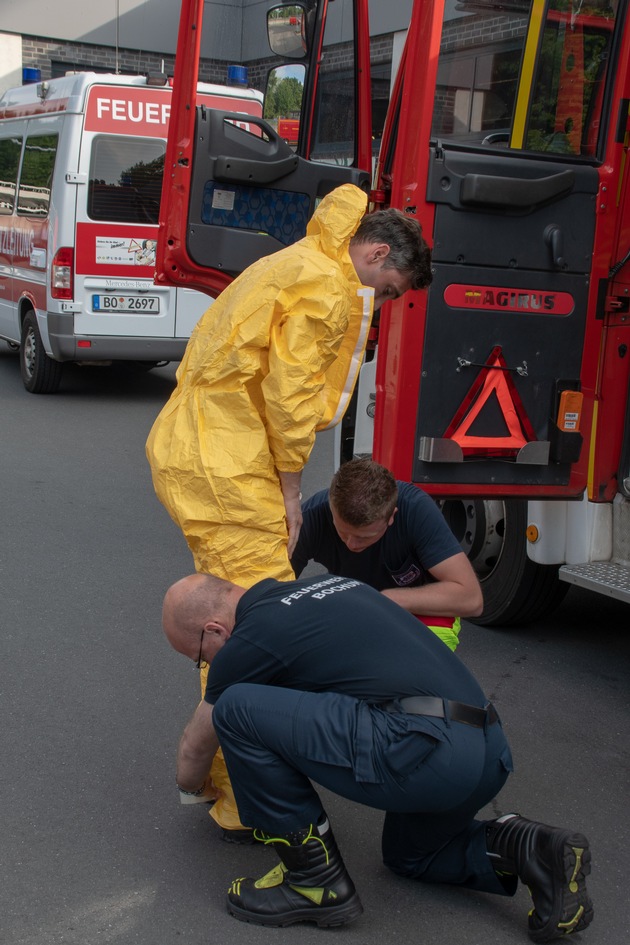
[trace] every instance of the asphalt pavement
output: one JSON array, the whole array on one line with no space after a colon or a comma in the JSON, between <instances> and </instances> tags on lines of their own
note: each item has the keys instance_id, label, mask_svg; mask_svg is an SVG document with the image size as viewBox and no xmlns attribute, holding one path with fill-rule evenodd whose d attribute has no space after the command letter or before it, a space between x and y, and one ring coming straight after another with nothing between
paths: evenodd
<instances>
[{"instance_id":1,"label":"asphalt pavement","mask_svg":"<svg viewBox=\"0 0 630 945\"><path fill-rule=\"evenodd\" d=\"M379 861L381 813L324 793L324 800L340 846L364 903L365 913L355 924L332 931L305 925L278 931L240 923L225 912L227 884L236 876L264 874L275 862L275 853L261 846L245 848L223 843L204 806L180 806L173 776L177 739L198 698L198 671L168 647L160 628L161 601L168 584L193 570L188 548L154 495L143 446L152 422L174 387L174 365L147 373L69 366L59 394L39 397L23 390L16 355L0 342L0 680L0 804L0 941L7 945L304 945L327 940L354 945L525 945L529 896L523 887L512 900L446 887L426 887L391 875ZM493 631L465 623L459 655L474 671L501 714L513 751L517 770L485 816L515 810L531 818L578 828L590 837L593 854L592 892L596 917L590 929L571 940L576 945L621 945L629 940L628 879L630 872L629 694L630 646L628 606L573 588L557 612L534 627ZM305 496L326 485L332 472L332 435L320 435L303 481Z\"/></svg>"}]
</instances>

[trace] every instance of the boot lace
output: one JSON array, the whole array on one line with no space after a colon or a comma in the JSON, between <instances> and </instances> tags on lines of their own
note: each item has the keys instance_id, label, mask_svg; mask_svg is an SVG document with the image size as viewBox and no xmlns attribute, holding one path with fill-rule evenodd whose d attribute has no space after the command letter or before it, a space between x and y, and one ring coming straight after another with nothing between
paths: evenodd
<instances>
[{"instance_id":1,"label":"boot lace","mask_svg":"<svg viewBox=\"0 0 630 945\"><path fill-rule=\"evenodd\" d=\"M315 825L310 824L306 835L302 840L298 840L299 834L287 835L296 839L298 843L293 843L286 837L275 837L257 829L254 829L253 833L255 840L266 845L278 843L288 846L303 845L307 843L311 840L315 840L320 843L325 853L327 866L329 863L329 854L325 843L317 831L314 832Z\"/></svg>"}]
</instances>

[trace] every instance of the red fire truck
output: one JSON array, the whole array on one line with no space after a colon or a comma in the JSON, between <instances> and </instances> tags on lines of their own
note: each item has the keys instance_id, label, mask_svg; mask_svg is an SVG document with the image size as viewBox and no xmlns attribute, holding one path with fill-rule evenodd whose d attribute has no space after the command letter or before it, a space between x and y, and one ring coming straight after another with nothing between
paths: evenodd
<instances>
[{"instance_id":1,"label":"red fire truck","mask_svg":"<svg viewBox=\"0 0 630 945\"><path fill-rule=\"evenodd\" d=\"M280 118L278 121L278 133L282 139L288 143L291 147L296 147L299 139L299 119L289 118Z\"/></svg>"},{"instance_id":2,"label":"red fire truck","mask_svg":"<svg viewBox=\"0 0 630 945\"><path fill-rule=\"evenodd\" d=\"M255 134L237 128L233 114L194 108L202 1L183 0L175 81L158 249L158 281L217 293L248 263L300 237L319 197L348 180L370 191L372 207L395 206L419 220L432 247L434 279L428 292L409 293L382 309L354 398L338 436L340 459L370 453L400 478L417 484L435 497L474 565L484 588L485 608L479 623L500 626L529 622L552 609L572 582L630 602L630 173L628 167L630 84L630 23L627 0L460 0L414 0L404 51L391 96L374 178L372 164L368 0L305 0L301 3L256 5L281 68L300 68L304 89L297 153L261 120ZM298 5L303 13L299 37L290 21ZM273 207L272 224L263 228L261 205Z\"/></svg>"}]
</instances>

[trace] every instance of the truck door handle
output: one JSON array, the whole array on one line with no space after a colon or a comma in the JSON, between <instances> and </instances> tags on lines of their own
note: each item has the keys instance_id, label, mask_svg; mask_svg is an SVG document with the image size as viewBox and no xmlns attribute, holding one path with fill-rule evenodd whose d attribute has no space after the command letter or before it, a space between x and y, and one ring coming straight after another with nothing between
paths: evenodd
<instances>
[{"instance_id":1,"label":"truck door handle","mask_svg":"<svg viewBox=\"0 0 630 945\"><path fill-rule=\"evenodd\" d=\"M460 203L465 206L491 207L522 210L530 209L557 198L571 191L574 185L575 176L573 170L567 169L551 176L535 179L514 178L490 175L468 173L462 179L460 189Z\"/></svg>"},{"instance_id":2,"label":"truck door handle","mask_svg":"<svg viewBox=\"0 0 630 945\"><path fill-rule=\"evenodd\" d=\"M197 131L208 143L212 163L209 176L218 182L249 185L265 186L292 174L298 166L299 159L289 146L266 121L255 116L209 109L202 105L198 110L198 122ZM215 155L212 159L212 149Z\"/></svg>"},{"instance_id":3,"label":"truck door handle","mask_svg":"<svg viewBox=\"0 0 630 945\"><path fill-rule=\"evenodd\" d=\"M567 263L564 257L564 241L561 229L557 224L550 224L545 228L544 235L544 240L550 249L553 263L556 268L562 270L567 269Z\"/></svg>"},{"instance_id":4,"label":"truck door handle","mask_svg":"<svg viewBox=\"0 0 630 945\"><path fill-rule=\"evenodd\" d=\"M250 158L242 158L219 155L215 160L213 176L216 181L227 183L240 183L256 185L264 185L269 184L295 171L298 164L298 157L294 155L273 161L257 161Z\"/></svg>"}]
</instances>

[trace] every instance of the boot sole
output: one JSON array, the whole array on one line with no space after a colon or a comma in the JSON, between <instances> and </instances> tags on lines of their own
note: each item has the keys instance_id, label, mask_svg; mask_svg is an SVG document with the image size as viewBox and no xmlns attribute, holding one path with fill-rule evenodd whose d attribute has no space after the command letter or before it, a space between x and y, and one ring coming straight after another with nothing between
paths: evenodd
<instances>
[{"instance_id":1,"label":"boot sole","mask_svg":"<svg viewBox=\"0 0 630 945\"><path fill-rule=\"evenodd\" d=\"M554 873L556 891L554 902L557 906L552 917L542 925L538 925L535 913L530 915L529 937L535 942L544 943L563 936L584 930L593 920L593 906L586 889L585 879L591 872L591 858L588 840L582 834L563 832L558 835L553 847Z\"/></svg>"},{"instance_id":2,"label":"boot sole","mask_svg":"<svg viewBox=\"0 0 630 945\"><path fill-rule=\"evenodd\" d=\"M228 900L227 907L229 913L237 919L244 922L271 927L286 927L301 922L313 922L319 927L332 927L339 926L352 922L362 914L364 910L359 898L356 894L344 904L327 907L321 907L313 906L308 908L296 909L274 915L263 915L240 908Z\"/></svg>"}]
</instances>

